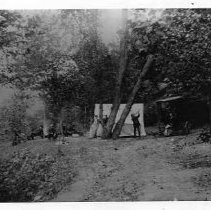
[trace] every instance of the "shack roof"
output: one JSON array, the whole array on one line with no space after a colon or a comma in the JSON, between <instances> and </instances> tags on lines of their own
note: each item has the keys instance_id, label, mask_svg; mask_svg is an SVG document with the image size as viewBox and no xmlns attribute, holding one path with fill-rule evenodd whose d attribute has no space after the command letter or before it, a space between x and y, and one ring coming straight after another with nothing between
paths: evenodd
<instances>
[{"instance_id":1,"label":"shack roof","mask_svg":"<svg viewBox=\"0 0 211 210\"><path fill-rule=\"evenodd\" d=\"M157 100L156 102L166 102L175 100L183 98L182 96L173 96L175 97L170 97L162 99Z\"/></svg>"}]
</instances>

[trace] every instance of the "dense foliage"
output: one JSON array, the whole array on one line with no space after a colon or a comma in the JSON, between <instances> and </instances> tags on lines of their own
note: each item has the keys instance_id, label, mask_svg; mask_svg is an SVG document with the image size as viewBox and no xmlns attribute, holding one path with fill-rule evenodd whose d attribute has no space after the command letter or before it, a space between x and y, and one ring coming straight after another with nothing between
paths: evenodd
<instances>
[{"instance_id":1,"label":"dense foliage","mask_svg":"<svg viewBox=\"0 0 211 210\"><path fill-rule=\"evenodd\" d=\"M197 139L200 141L204 143L211 143L211 133L209 129L205 128L204 128L200 134Z\"/></svg>"},{"instance_id":2,"label":"dense foliage","mask_svg":"<svg viewBox=\"0 0 211 210\"><path fill-rule=\"evenodd\" d=\"M153 69L148 75L145 83L143 83L141 90L140 95L146 94L145 100L151 96L147 93L156 93L156 89L159 89L159 84L166 83L169 85L167 94L172 95L182 94L189 95L193 94L198 95L207 91L207 87L210 83L211 73L210 69L211 65L210 60L210 54L211 50L210 39L211 29L210 23L211 13L209 9L162 9L160 10L146 9L130 11L132 12L131 18L129 21L131 33L130 32L129 55L129 70L127 74L132 75L127 78L128 84L132 86L133 80L137 73L132 69L140 68L144 61L144 57L151 53L151 54L155 55L156 61L154 64Z\"/></svg>"},{"instance_id":3,"label":"dense foliage","mask_svg":"<svg viewBox=\"0 0 211 210\"><path fill-rule=\"evenodd\" d=\"M69 159L65 157L54 156L43 154L39 154L35 155L28 151L23 150L14 154L9 160L0 160L0 201L3 202L45 201L53 198L66 184L71 182L73 178L76 174L73 162Z\"/></svg>"},{"instance_id":4,"label":"dense foliage","mask_svg":"<svg viewBox=\"0 0 211 210\"><path fill-rule=\"evenodd\" d=\"M4 61L1 67L1 82L11 84L20 89L31 89L40 95L55 121L59 121L62 110L67 104L79 106L84 113L89 118L93 112L94 103L112 103L114 96L114 91L117 79L120 55L119 40L109 45L104 44L100 31L100 24L101 10L59 10L57 11L42 11L28 16L17 12L1 11L1 24L0 29L4 39L1 46ZM211 75L210 66L210 23L211 15L209 9L138 9L128 11L126 47L127 53L126 66L121 87L121 101L125 103L133 88L149 54L153 55L155 60L140 86L139 90L134 100L148 102L155 100L160 94L162 84L169 86L163 94L170 95L195 95L206 98L210 93L210 81ZM123 32L121 30L117 33L120 40Z\"/></svg>"},{"instance_id":5,"label":"dense foliage","mask_svg":"<svg viewBox=\"0 0 211 210\"><path fill-rule=\"evenodd\" d=\"M25 94L16 93L7 103L6 105L0 108L1 126L2 133L4 140L9 139L12 143L14 145L18 144L21 141L26 140L27 134L31 133L30 132L30 127L28 126L27 117L27 110L28 106L27 97Z\"/></svg>"}]
</instances>

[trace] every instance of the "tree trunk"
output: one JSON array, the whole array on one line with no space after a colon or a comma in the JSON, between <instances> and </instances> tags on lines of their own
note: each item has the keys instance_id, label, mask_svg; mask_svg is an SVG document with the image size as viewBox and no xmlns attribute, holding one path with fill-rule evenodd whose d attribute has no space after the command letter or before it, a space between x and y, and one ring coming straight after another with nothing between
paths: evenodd
<instances>
[{"instance_id":1,"label":"tree trunk","mask_svg":"<svg viewBox=\"0 0 211 210\"><path fill-rule=\"evenodd\" d=\"M163 131L161 120L161 104L160 103L156 103L156 112L157 116L158 128L159 135L162 135Z\"/></svg>"},{"instance_id":2,"label":"tree trunk","mask_svg":"<svg viewBox=\"0 0 211 210\"><path fill-rule=\"evenodd\" d=\"M208 101L209 105L209 124L210 134L211 132L211 92L209 92L209 94L208 98L209 102Z\"/></svg>"},{"instance_id":3,"label":"tree trunk","mask_svg":"<svg viewBox=\"0 0 211 210\"><path fill-rule=\"evenodd\" d=\"M112 137L114 139L118 138L120 134L124 123L130 111L133 104L134 99L137 92L139 90L142 79L145 75L149 69L150 66L153 60L153 56L151 55L149 55L145 64L142 71L141 72L137 81L130 95L127 103L122 113L120 118L115 127L113 132Z\"/></svg>"},{"instance_id":4,"label":"tree trunk","mask_svg":"<svg viewBox=\"0 0 211 210\"><path fill-rule=\"evenodd\" d=\"M61 108L60 115L58 118L59 124L59 129L62 137L62 141L64 141L64 132L63 128L64 114L65 109L63 108Z\"/></svg>"},{"instance_id":5,"label":"tree trunk","mask_svg":"<svg viewBox=\"0 0 211 210\"><path fill-rule=\"evenodd\" d=\"M49 134L50 122L48 110L47 105L44 100L44 109L43 124L43 133L44 137L48 135Z\"/></svg>"},{"instance_id":6,"label":"tree trunk","mask_svg":"<svg viewBox=\"0 0 211 210\"><path fill-rule=\"evenodd\" d=\"M127 25L127 9L124 9L122 12L122 36L120 44L120 57L119 70L117 75L116 82L115 93L114 100L109 117L108 121L105 127L104 128L103 134L103 138L110 138L115 121L117 113L118 112L121 101L121 88L122 80L124 73L126 69L127 61L127 32L128 34Z\"/></svg>"},{"instance_id":7,"label":"tree trunk","mask_svg":"<svg viewBox=\"0 0 211 210\"><path fill-rule=\"evenodd\" d=\"M103 105L102 101L100 101L99 108L99 119L102 123L103 117Z\"/></svg>"}]
</instances>

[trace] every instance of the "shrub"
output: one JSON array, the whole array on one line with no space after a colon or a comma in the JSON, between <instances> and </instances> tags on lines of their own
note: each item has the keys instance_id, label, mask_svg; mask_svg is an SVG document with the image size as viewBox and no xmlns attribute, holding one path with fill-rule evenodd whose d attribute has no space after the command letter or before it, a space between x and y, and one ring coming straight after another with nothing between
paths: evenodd
<instances>
[{"instance_id":1,"label":"shrub","mask_svg":"<svg viewBox=\"0 0 211 210\"><path fill-rule=\"evenodd\" d=\"M20 140L26 140L26 135L29 131L29 128L26 121L26 111L28 107L28 101L26 95L22 92L17 92L19 93L15 93L8 101L7 104L0 108L0 125L1 129L5 131L3 134L2 139L7 139L11 140L13 145L16 145L22 141Z\"/></svg>"},{"instance_id":2,"label":"shrub","mask_svg":"<svg viewBox=\"0 0 211 210\"><path fill-rule=\"evenodd\" d=\"M204 128L200 134L197 139L201 141L202 142L207 143L211 142L211 134L209 130L210 129Z\"/></svg>"},{"instance_id":3,"label":"shrub","mask_svg":"<svg viewBox=\"0 0 211 210\"><path fill-rule=\"evenodd\" d=\"M4 160L0 161L0 202L12 202L35 201L41 201L48 200L54 197L63 187L66 183L70 183L75 175L75 169L74 171L72 160L62 157L55 156L55 157L44 154L35 155L28 151L23 151L16 153L8 160Z\"/></svg>"}]
</instances>

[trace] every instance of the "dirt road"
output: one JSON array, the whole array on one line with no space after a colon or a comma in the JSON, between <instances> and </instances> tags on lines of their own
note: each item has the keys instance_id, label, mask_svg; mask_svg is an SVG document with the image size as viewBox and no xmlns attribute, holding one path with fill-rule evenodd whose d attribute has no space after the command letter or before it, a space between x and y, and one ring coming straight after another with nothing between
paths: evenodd
<instances>
[{"instance_id":1,"label":"dirt road","mask_svg":"<svg viewBox=\"0 0 211 210\"><path fill-rule=\"evenodd\" d=\"M178 148L178 141L182 140L186 137L162 138L147 137L145 138L133 138L114 140L95 140L81 139L71 140L71 151L78 150L78 156L74 155L78 162L78 169L79 173L72 185L66 187L63 191L59 193L57 197L54 201L136 201L193 200L211 200L211 181L210 177L211 171L209 165L199 165L196 167L190 164L194 157L199 159L202 158L209 158L205 160L211 163L210 149L210 145L203 146L207 152L205 157L205 152L197 148L197 146L189 146L187 152L187 147ZM199 150L202 153L200 157Z\"/></svg>"}]
</instances>

